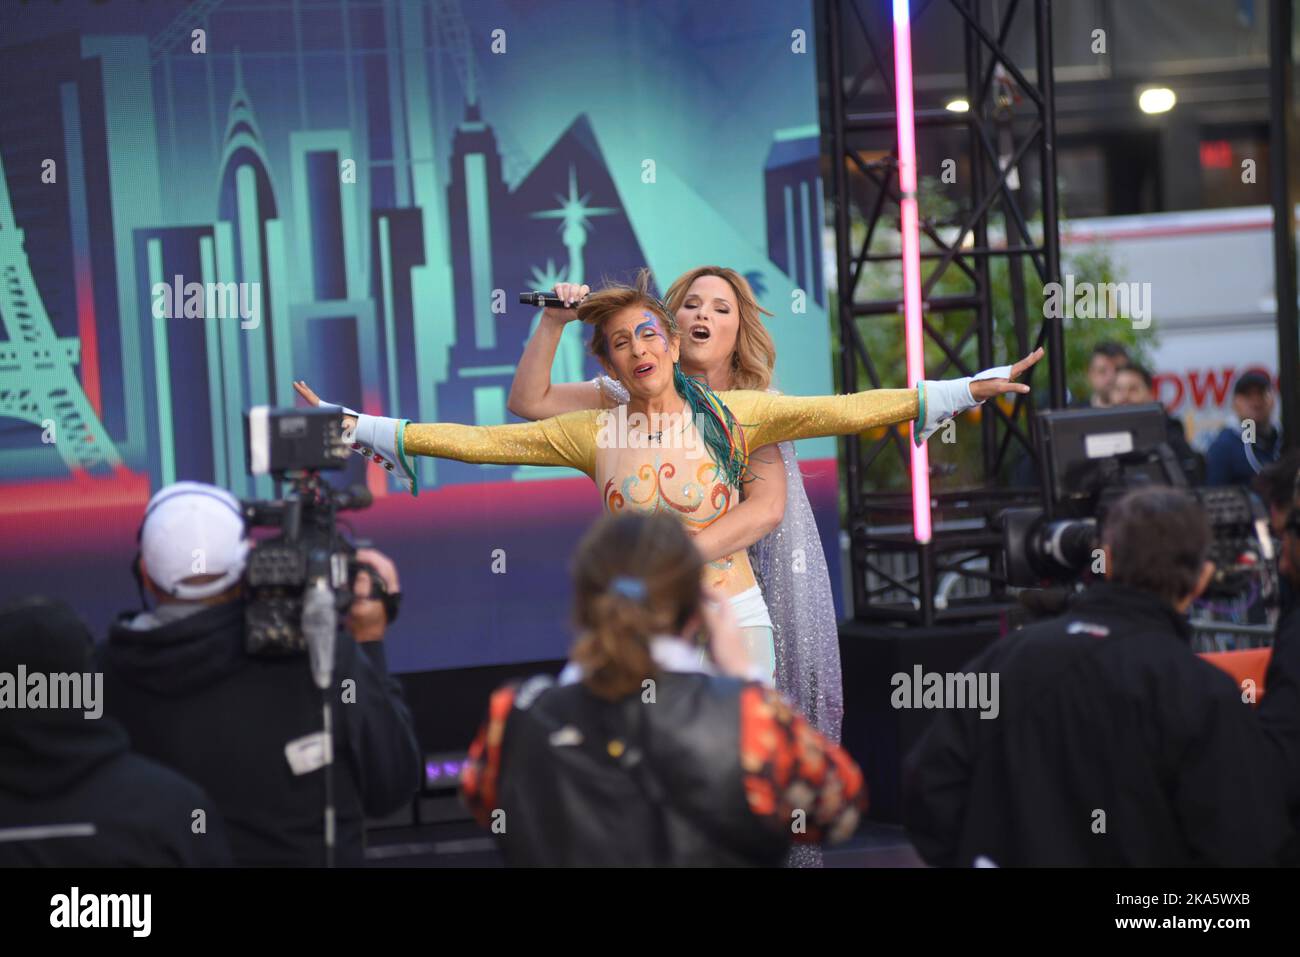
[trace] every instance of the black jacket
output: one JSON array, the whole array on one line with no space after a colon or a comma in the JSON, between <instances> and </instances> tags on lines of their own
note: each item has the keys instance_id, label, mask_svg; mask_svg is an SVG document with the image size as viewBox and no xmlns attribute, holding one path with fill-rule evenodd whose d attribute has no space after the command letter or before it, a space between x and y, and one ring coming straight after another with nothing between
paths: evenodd
<instances>
[{"instance_id":1,"label":"black jacket","mask_svg":"<svg viewBox=\"0 0 1300 957\"><path fill-rule=\"evenodd\" d=\"M324 770L295 774L286 755L286 745L322 729L321 695L313 684L306 657L251 657L244 652L243 604L235 601L144 632L116 624L101 652L106 710L123 722L137 750L179 771L205 786L224 818L237 865L323 865ZM363 862L363 818L392 812L412 797L420 782L421 762L410 717L395 680L388 676L381 642L363 644L363 654L348 636L340 635L334 681L334 790L337 821L336 864L357 866Z\"/></svg>"},{"instance_id":2,"label":"black jacket","mask_svg":"<svg viewBox=\"0 0 1300 957\"><path fill-rule=\"evenodd\" d=\"M973 709L941 711L908 759L905 777L905 812L908 829L921 855L932 864L968 867L981 855L1002 866L1079 865L1114 866L1259 865L1276 863L1290 831L1280 792L1269 770L1263 734L1230 678L1189 650L1187 621L1153 594L1103 582L1080 594L1065 616L1035 624L997 642L967 665L967 670L999 674L1000 715L986 721Z\"/></svg>"},{"instance_id":3,"label":"black jacket","mask_svg":"<svg viewBox=\"0 0 1300 957\"><path fill-rule=\"evenodd\" d=\"M1294 603L1279 622L1269 667L1264 680L1265 693L1259 704L1257 715L1266 737L1274 752L1274 767L1287 802L1293 827L1300 832L1300 606ZM1287 858L1289 864L1300 865L1300 833L1294 836Z\"/></svg>"},{"instance_id":4,"label":"black jacket","mask_svg":"<svg viewBox=\"0 0 1300 957\"><path fill-rule=\"evenodd\" d=\"M810 726L804 717L771 689L730 678L694 673L660 672L655 680L655 698L647 703L638 693L613 703L596 696L580 683L555 687L547 677L499 689L490 700L488 720L472 746L462 782L462 797L480 823L498 835L505 861L512 866L780 866L792 841L841 841L854 831L865 795L861 773L846 753ZM805 821L797 836L791 822L797 816Z\"/></svg>"},{"instance_id":5,"label":"black jacket","mask_svg":"<svg viewBox=\"0 0 1300 957\"><path fill-rule=\"evenodd\" d=\"M110 718L100 718L48 734L12 741L9 726L0 731L0 832L0 866L52 866L57 867L108 866L228 866L231 854L219 814L215 813L213 802L200 788L168 768L128 751L126 733ZM10 840L19 834L21 828L25 839Z\"/></svg>"},{"instance_id":6,"label":"black jacket","mask_svg":"<svg viewBox=\"0 0 1300 957\"><path fill-rule=\"evenodd\" d=\"M0 866L209 866L230 864L230 853L220 816L213 811L213 801L200 788L173 771L129 751L127 735L111 717L85 718L86 710L5 708L0 713ZM21 665L31 673L84 673L92 670L90 634L67 606L39 598L13 604L0 615L0 669L13 679Z\"/></svg>"}]
</instances>

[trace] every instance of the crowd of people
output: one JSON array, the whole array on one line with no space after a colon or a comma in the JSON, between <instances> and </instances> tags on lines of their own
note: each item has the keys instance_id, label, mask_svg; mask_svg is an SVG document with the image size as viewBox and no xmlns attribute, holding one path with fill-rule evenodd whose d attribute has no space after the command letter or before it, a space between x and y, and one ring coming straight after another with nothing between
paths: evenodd
<instances>
[{"instance_id":1,"label":"crowd of people","mask_svg":"<svg viewBox=\"0 0 1300 957\"><path fill-rule=\"evenodd\" d=\"M1258 369L1248 369L1233 379L1230 420L1197 450L1189 443L1182 421L1166 412L1166 439L1190 485L1255 485L1261 472L1282 458L1282 435L1274 421L1275 397L1273 384L1268 375ZM1152 372L1131 359L1123 344L1105 339L1093 348L1087 371L1089 395L1076 398L1072 404L1078 408L1104 408L1129 405L1144 405L1159 401Z\"/></svg>"},{"instance_id":2,"label":"crowd of people","mask_svg":"<svg viewBox=\"0 0 1300 957\"><path fill-rule=\"evenodd\" d=\"M1014 380L1042 356L959 380L833 397L792 398L770 390L775 356L748 283L732 270L706 266L680 277L661 303L646 282L598 291L562 285L556 296L579 307L547 309L521 362L510 408L533 422L491 427L412 423L342 410L355 449L416 488L410 455L579 467L598 484L604 508L571 558L573 647L562 672L510 683L493 694L460 782L466 808L497 840L506 863L526 865L817 865L817 847L850 838L867 806L868 781L838 740L843 707L830 585L791 440L912 422L918 443L950 418L1004 392L1028 390ZM353 600L337 642L329 696L337 719L322 725L321 693L302 657L249 654L243 576L251 544L239 501L217 487L183 481L156 492L141 515L136 570L145 606L121 617L98 647L68 605L35 596L0 609L0 672L81 675L101 681L102 717L54 707L0 712L0 864L357 865L364 861L365 819L394 812L417 795L424 765L411 715L385 661L386 595L400 593L397 569L380 551L361 550ZM1300 612L1285 608L1263 694L1254 707L1228 677L1192 653L1185 614L1211 576L1209 522L1196 498L1176 488L1132 491L1109 510L1103 526L1104 580L1080 592L1064 614L999 639L967 667L1002 678L997 718L966 708L943 709L906 763L906 829L924 860L937 865L1294 864L1300 804ZM1294 461L1281 456L1269 379L1246 372L1234 386L1234 412L1257 425L1250 441L1232 424L1212 444L1203 466L1171 419L1169 443L1196 481L1252 483L1271 506L1289 604L1300 585L1300 502ZM1105 343L1088 369L1095 405L1151 402L1152 376ZM565 324L576 318L592 326L591 347L607 374L588 383L551 384L548 371ZM612 448L598 441L598 414L623 406L654 418L643 440ZM698 441L664 442L671 416ZM787 577L793 550L807 551L802 579Z\"/></svg>"},{"instance_id":3,"label":"crowd of people","mask_svg":"<svg viewBox=\"0 0 1300 957\"><path fill-rule=\"evenodd\" d=\"M1285 609L1260 701L1253 708L1229 677L1191 652L1185 611L1212 575L1207 518L1195 498L1177 489L1151 488L1130 493L1109 511L1104 536L1107 578L1080 593L1065 614L1000 639L965 667L1001 676L999 715L989 722L975 709L942 710L908 760L905 805L909 835L925 860L938 865L1256 865L1296 862L1296 827L1300 826L1300 610ZM597 520L572 558L574 644L564 672L511 683L494 693L463 773L461 793L472 816L498 837L506 862L527 865L779 865L793 846L832 843L851 837L866 806L867 783L854 760L757 674L730 602L701 578L705 560L679 521L636 511ZM313 865L322 863L321 757L309 758L319 714L309 671L301 659L246 655L239 573L248 543L232 497L216 487L181 482L154 495L142 524L139 570L153 607L120 619L99 649L68 605L29 597L0 610L0 672L103 673L103 717L50 708L6 711L0 730L0 837L0 864ZM333 733L339 864L363 863L363 819L394 811L417 792L422 764L409 713L383 659L384 612L362 572L337 659L335 694L347 704ZM1300 588L1300 489L1292 475L1291 506L1282 525L1281 572ZM397 572L381 553L361 555L397 591ZM186 574L195 549L206 550L210 572Z\"/></svg>"}]
</instances>

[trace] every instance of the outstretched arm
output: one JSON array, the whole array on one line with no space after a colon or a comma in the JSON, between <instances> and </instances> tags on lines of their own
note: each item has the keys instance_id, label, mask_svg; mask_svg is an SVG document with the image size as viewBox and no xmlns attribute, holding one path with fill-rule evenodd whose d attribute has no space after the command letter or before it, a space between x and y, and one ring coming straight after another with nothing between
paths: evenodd
<instances>
[{"instance_id":1,"label":"outstretched arm","mask_svg":"<svg viewBox=\"0 0 1300 957\"><path fill-rule=\"evenodd\" d=\"M782 441L857 433L873 427L907 422L918 418L920 405L918 389L879 389L844 395L804 397L754 392L728 392L721 396L745 431L746 440L751 447L775 444Z\"/></svg>"},{"instance_id":2,"label":"outstretched arm","mask_svg":"<svg viewBox=\"0 0 1300 957\"><path fill-rule=\"evenodd\" d=\"M574 412L533 422L490 426L473 426L450 423L412 423L408 420L367 415L325 402L302 380L293 385L302 398L317 406L339 408L344 414L344 436L356 451L394 473L415 495L419 491L411 458L420 455L481 464L504 464L573 467L593 476L597 428L596 411Z\"/></svg>"},{"instance_id":3,"label":"outstretched arm","mask_svg":"<svg viewBox=\"0 0 1300 957\"><path fill-rule=\"evenodd\" d=\"M846 395L803 397L754 392L728 392L722 396L745 431L750 446L765 445L794 439L853 434L869 428L914 421L917 444L928 438L942 423L992 397L1007 392L1028 393L1029 386L1012 381L1035 364L1044 355L1041 347L1014 365L985 370L975 376L952 380L924 380L914 389L877 389Z\"/></svg>"},{"instance_id":4,"label":"outstretched arm","mask_svg":"<svg viewBox=\"0 0 1300 957\"><path fill-rule=\"evenodd\" d=\"M557 350L567 325L577 314L574 308L561 310L548 308L543 313L536 329L528 341L516 369L507 401L509 411L523 418L535 420L572 411L610 407L613 403L594 382L552 384L551 374ZM589 286L561 283L555 287L556 294L564 301L576 304L588 293Z\"/></svg>"},{"instance_id":5,"label":"outstretched arm","mask_svg":"<svg viewBox=\"0 0 1300 957\"><path fill-rule=\"evenodd\" d=\"M595 440L595 411L569 413L535 422L488 426L473 426L450 423L421 424L402 421L397 450L404 456L429 456L471 463L572 467L593 475ZM379 422L393 422L397 420L383 419Z\"/></svg>"}]
</instances>

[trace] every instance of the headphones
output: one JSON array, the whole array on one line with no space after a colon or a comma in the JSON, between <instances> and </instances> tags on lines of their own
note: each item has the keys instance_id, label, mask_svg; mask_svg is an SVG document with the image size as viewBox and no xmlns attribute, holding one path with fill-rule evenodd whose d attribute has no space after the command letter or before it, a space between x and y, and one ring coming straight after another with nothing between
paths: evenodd
<instances>
[{"instance_id":1,"label":"headphones","mask_svg":"<svg viewBox=\"0 0 1300 957\"><path fill-rule=\"evenodd\" d=\"M221 490L212 490L199 486L177 487L168 494L158 498L148 506L137 529L136 540L136 550L131 567L142 609L148 609L142 559L142 542L143 530L150 516L162 504L183 495L207 497L219 502L233 513L247 529L247 521L243 512L232 502L233 496L227 497L230 493L218 494ZM370 563L359 563L358 568L368 571L371 583L371 598L380 601L384 608L388 624L394 622L399 614L402 592L390 593L383 578ZM188 586L180 584L171 589L162 589L155 580L154 586L177 598L200 598L208 595L186 595L182 593L185 588L202 587L205 591L218 584L221 591L230 586L241 575L242 571L234 573L228 572L223 578L200 586Z\"/></svg>"}]
</instances>

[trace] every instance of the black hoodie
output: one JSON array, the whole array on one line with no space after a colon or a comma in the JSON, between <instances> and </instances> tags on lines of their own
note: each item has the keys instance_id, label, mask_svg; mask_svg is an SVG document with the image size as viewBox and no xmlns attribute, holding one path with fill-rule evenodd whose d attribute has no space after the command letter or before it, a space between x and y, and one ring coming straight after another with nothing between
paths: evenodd
<instances>
[{"instance_id":1,"label":"black hoodie","mask_svg":"<svg viewBox=\"0 0 1300 957\"><path fill-rule=\"evenodd\" d=\"M324 772L320 769L294 772L285 747L322 729L322 699L312 680L306 656L252 657L244 652L243 603L236 600L147 630L132 629L124 619L114 626L100 656L105 674L105 709L126 726L136 749L192 777L208 790L225 820L236 864L310 866L324 864L323 836ZM366 643L362 654L349 636L339 635L333 693L334 789L337 829L335 862L342 866L363 864L363 816L389 814L411 799L420 782L421 762L410 717L396 681L388 676L381 642Z\"/></svg>"},{"instance_id":2,"label":"black hoodie","mask_svg":"<svg viewBox=\"0 0 1300 957\"><path fill-rule=\"evenodd\" d=\"M230 854L220 817L212 812L213 802L199 787L169 769L129 751L126 732L110 717L86 718L87 709L2 707L0 711L0 866L160 866L229 864ZM24 599L0 612L0 670L12 681L22 665L28 674L74 674L92 671L90 634L67 606L43 599Z\"/></svg>"},{"instance_id":3,"label":"black hoodie","mask_svg":"<svg viewBox=\"0 0 1300 957\"><path fill-rule=\"evenodd\" d=\"M1279 620L1272 653L1264 682L1265 691L1257 710L1257 717L1276 756L1275 769L1286 798L1295 831L1285 861L1292 866L1300 866L1300 603L1293 601Z\"/></svg>"}]
</instances>

